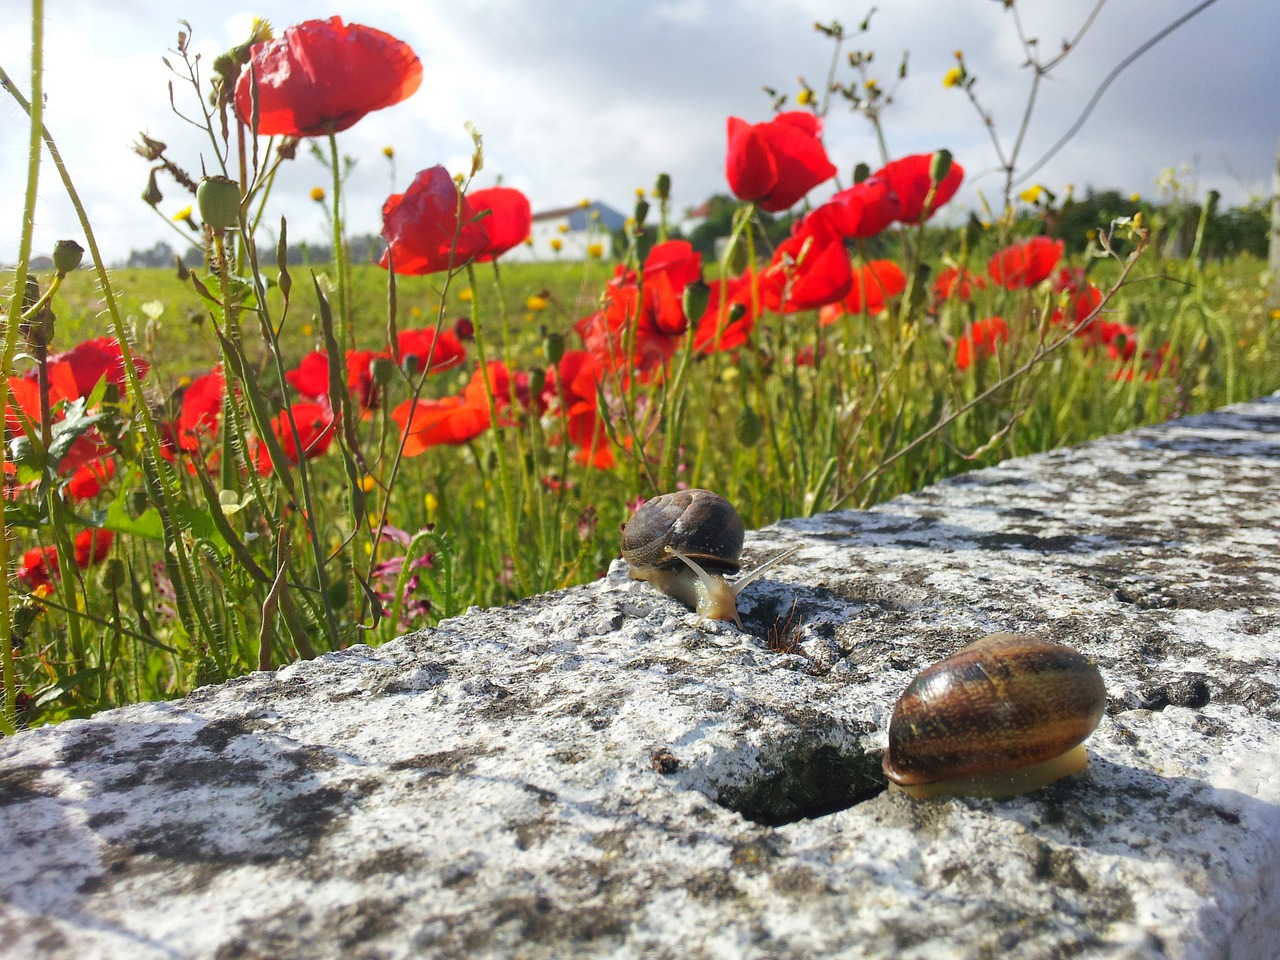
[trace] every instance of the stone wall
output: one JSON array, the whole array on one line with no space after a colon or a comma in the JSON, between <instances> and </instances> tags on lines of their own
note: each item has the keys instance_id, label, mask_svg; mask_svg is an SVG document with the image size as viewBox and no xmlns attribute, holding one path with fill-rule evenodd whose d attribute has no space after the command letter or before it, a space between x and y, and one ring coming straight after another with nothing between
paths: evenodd
<instances>
[{"instance_id":1,"label":"stone wall","mask_svg":"<svg viewBox=\"0 0 1280 960\"><path fill-rule=\"evenodd\" d=\"M378 649L358 648L198 691L180 702L137 705L0 742L0 954L9 957L652 957L656 958L969 957L1273 958L1280 955L1280 496L1280 396L969 474L870 510L789 521L749 535L747 553L757 560L791 544L801 550L741 597L746 631L699 619L615 566L604 581L497 609L475 611ZM880 765L891 707L916 670L993 631L1029 632L1073 645L1097 661L1109 694L1086 772L1014 800L918 801L885 791ZM769 648L769 633L800 641L792 653Z\"/></svg>"}]
</instances>

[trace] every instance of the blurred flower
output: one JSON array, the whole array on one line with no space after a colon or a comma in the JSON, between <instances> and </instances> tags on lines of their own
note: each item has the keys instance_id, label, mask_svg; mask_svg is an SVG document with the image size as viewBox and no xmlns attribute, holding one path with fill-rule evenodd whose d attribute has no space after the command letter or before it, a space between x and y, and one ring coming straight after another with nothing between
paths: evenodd
<instances>
[{"instance_id":1,"label":"blurred flower","mask_svg":"<svg viewBox=\"0 0 1280 960\"><path fill-rule=\"evenodd\" d=\"M1056 323L1067 323L1074 327L1079 327L1101 305L1103 298L1102 293L1086 279L1083 268L1063 268L1058 274L1053 283L1054 292L1069 294L1068 304L1069 316L1064 317L1062 309L1055 309L1052 320ZM1084 333L1082 328L1078 333Z\"/></svg>"},{"instance_id":2,"label":"blurred flower","mask_svg":"<svg viewBox=\"0 0 1280 960\"><path fill-rule=\"evenodd\" d=\"M763 309L790 313L816 309L839 300L850 292L852 281L850 260L842 239L810 234L801 229L778 245L770 265L761 272L760 294Z\"/></svg>"},{"instance_id":3,"label":"blurred flower","mask_svg":"<svg viewBox=\"0 0 1280 960\"><path fill-rule=\"evenodd\" d=\"M532 218L530 204L527 198L521 191L506 187L494 187L473 191L467 195L467 200L478 216L485 211L490 211L480 221L489 235L488 247L475 259L480 262L492 260L525 241L530 235Z\"/></svg>"},{"instance_id":4,"label":"blurred flower","mask_svg":"<svg viewBox=\"0 0 1280 960\"><path fill-rule=\"evenodd\" d=\"M550 241L549 245L553 252L560 253L563 247L563 243L558 237L554 237Z\"/></svg>"},{"instance_id":5,"label":"blurred flower","mask_svg":"<svg viewBox=\"0 0 1280 960\"><path fill-rule=\"evenodd\" d=\"M525 303L526 309L531 312L540 312L546 309L549 304L549 301L546 296L539 294L528 296Z\"/></svg>"},{"instance_id":6,"label":"blurred flower","mask_svg":"<svg viewBox=\"0 0 1280 960\"><path fill-rule=\"evenodd\" d=\"M392 146L389 145L384 147L382 150L383 155L389 159L394 158L395 152Z\"/></svg>"},{"instance_id":7,"label":"blurred flower","mask_svg":"<svg viewBox=\"0 0 1280 960\"><path fill-rule=\"evenodd\" d=\"M1022 192L1018 195L1025 203L1035 204L1044 192L1044 187L1039 184L1035 184Z\"/></svg>"},{"instance_id":8,"label":"blurred flower","mask_svg":"<svg viewBox=\"0 0 1280 960\"><path fill-rule=\"evenodd\" d=\"M501 412L511 400L510 376L504 365L493 361L489 366L489 376L485 377L477 370L462 395L433 400L407 400L391 411L391 417L400 427L404 436L403 457L418 456L433 446L444 444L454 445L464 443L480 435L492 425L487 389L493 389L495 406ZM499 421L499 426L511 426L511 421Z\"/></svg>"},{"instance_id":9,"label":"blurred flower","mask_svg":"<svg viewBox=\"0 0 1280 960\"><path fill-rule=\"evenodd\" d=\"M602 243L593 243L588 246L586 251L589 258L598 259L602 257L604 252L604 247Z\"/></svg>"},{"instance_id":10,"label":"blurred flower","mask_svg":"<svg viewBox=\"0 0 1280 960\"><path fill-rule=\"evenodd\" d=\"M1025 242L1013 244L996 252L988 261L988 274L995 283L1009 290L1031 287L1049 277L1063 254L1064 243L1061 239L1056 241L1044 236L1036 236Z\"/></svg>"},{"instance_id":11,"label":"blurred flower","mask_svg":"<svg viewBox=\"0 0 1280 960\"><path fill-rule=\"evenodd\" d=\"M730 117L727 124L728 140L726 163L726 174L731 191L740 199L753 202L766 212L779 212L791 207L814 187L833 177L837 171L829 159L820 139L821 121L812 113L805 111L782 112L767 123L749 124L736 117Z\"/></svg>"},{"instance_id":12,"label":"blurred flower","mask_svg":"<svg viewBox=\"0 0 1280 960\"><path fill-rule=\"evenodd\" d=\"M335 425L334 416L326 403L292 403L292 416L289 410L282 410L271 422L272 430L279 442L284 455L291 464L298 464L301 457L312 460L326 452L333 438ZM253 448L253 459L260 474L264 476L270 475L273 469L273 462L266 444L258 440ZM294 433L295 427L298 435L295 441Z\"/></svg>"},{"instance_id":13,"label":"blurred flower","mask_svg":"<svg viewBox=\"0 0 1280 960\"><path fill-rule=\"evenodd\" d=\"M17 578L33 591L51 587L53 579L60 575L56 546L34 547L24 552L21 564L16 573ZM79 568L87 568L104 560L109 552L114 538L112 531L98 529L86 529L77 533L73 539L74 560Z\"/></svg>"},{"instance_id":14,"label":"blurred flower","mask_svg":"<svg viewBox=\"0 0 1280 960\"><path fill-rule=\"evenodd\" d=\"M172 221L184 223L192 230L198 230L199 228L194 219L193 212L193 207L189 204L173 215Z\"/></svg>"},{"instance_id":15,"label":"blurred flower","mask_svg":"<svg viewBox=\"0 0 1280 960\"><path fill-rule=\"evenodd\" d=\"M888 260L874 260L863 265L852 273L850 291L839 303L836 311L823 311L821 319L824 324L830 324L842 313L875 315L885 309L888 299L902 294L906 288L906 275L895 262Z\"/></svg>"},{"instance_id":16,"label":"blurred flower","mask_svg":"<svg viewBox=\"0 0 1280 960\"><path fill-rule=\"evenodd\" d=\"M956 66L949 69L944 75L943 80L943 84L945 88L953 88L961 84L965 78L965 71L961 66Z\"/></svg>"},{"instance_id":17,"label":"blurred flower","mask_svg":"<svg viewBox=\"0 0 1280 960\"><path fill-rule=\"evenodd\" d=\"M323 203L326 198L326 194L325 189L319 186L315 186L309 191L309 195L312 200L319 203Z\"/></svg>"},{"instance_id":18,"label":"blurred flower","mask_svg":"<svg viewBox=\"0 0 1280 960\"><path fill-rule=\"evenodd\" d=\"M422 75L421 63L408 45L388 34L360 24L346 24L336 15L326 20L309 20L286 29L279 38L253 47L251 61L239 75L235 91L235 112L242 123L251 123L253 77L257 77L258 134L303 137L323 135L348 129L369 112L399 103L418 89Z\"/></svg>"},{"instance_id":19,"label":"blurred flower","mask_svg":"<svg viewBox=\"0 0 1280 960\"><path fill-rule=\"evenodd\" d=\"M194 452L201 448L201 438L211 436L217 432L226 391L223 371L220 363L208 373L192 380L182 391L181 406L175 423L172 428L172 443L179 451Z\"/></svg>"},{"instance_id":20,"label":"blurred flower","mask_svg":"<svg viewBox=\"0 0 1280 960\"><path fill-rule=\"evenodd\" d=\"M806 228L815 233L826 232L842 238L865 238L877 235L899 217L900 209L898 200L887 180L879 177L871 177L835 194L805 217Z\"/></svg>"},{"instance_id":21,"label":"blurred flower","mask_svg":"<svg viewBox=\"0 0 1280 960\"><path fill-rule=\"evenodd\" d=\"M442 165L418 173L406 193L391 195L383 205L383 237L389 245L379 264L384 268L391 266L397 274L419 275L454 269L486 251L490 242L488 231L483 222L475 222L475 211L465 197L461 197L456 184Z\"/></svg>"},{"instance_id":22,"label":"blurred flower","mask_svg":"<svg viewBox=\"0 0 1280 960\"><path fill-rule=\"evenodd\" d=\"M934 161L934 154L915 154L890 162L871 176L885 180L897 199L899 208L897 218L900 222L913 224L931 218L936 211L953 197L960 187L964 174L962 166L953 161L940 183L933 187L930 171ZM926 211L925 206L931 187L935 191Z\"/></svg>"},{"instance_id":23,"label":"blurred flower","mask_svg":"<svg viewBox=\"0 0 1280 960\"><path fill-rule=\"evenodd\" d=\"M999 343L1008 341L1009 337L1007 324L1000 316L993 316L973 323L957 341L956 348L956 365L961 370L967 370L977 358L995 356Z\"/></svg>"},{"instance_id":24,"label":"blurred flower","mask_svg":"<svg viewBox=\"0 0 1280 960\"><path fill-rule=\"evenodd\" d=\"M958 266L948 266L940 272L933 284L935 300L942 301L954 296L964 302L969 301L975 290L986 289L986 279Z\"/></svg>"},{"instance_id":25,"label":"blurred flower","mask_svg":"<svg viewBox=\"0 0 1280 960\"><path fill-rule=\"evenodd\" d=\"M548 386L558 398L560 412L566 422L566 431L569 441L579 449L574 458L579 462L602 470L614 467L615 460L604 424L600 421L597 395L603 372L596 360L587 351L567 350L557 365L549 371Z\"/></svg>"}]
</instances>

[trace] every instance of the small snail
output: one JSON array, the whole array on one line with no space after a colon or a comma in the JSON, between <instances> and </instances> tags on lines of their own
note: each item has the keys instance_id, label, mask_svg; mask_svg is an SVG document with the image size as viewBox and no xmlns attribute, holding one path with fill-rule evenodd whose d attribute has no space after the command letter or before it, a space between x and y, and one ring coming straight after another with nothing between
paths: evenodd
<instances>
[{"instance_id":1,"label":"small snail","mask_svg":"<svg viewBox=\"0 0 1280 960\"><path fill-rule=\"evenodd\" d=\"M730 584L723 576L739 572L745 530L739 512L724 497L704 489L689 489L657 496L644 503L623 527L621 547L632 579L648 581L665 594L680 601L706 619L731 620L742 628L736 605L737 594L797 548L786 551Z\"/></svg>"},{"instance_id":2,"label":"small snail","mask_svg":"<svg viewBox=\"0 0 1280 960\"><path fill-rule=\"evenodd\" d=\"M891 788L921 798L956 796L1003 797L1028 792L1084 768L1088 761L1083 742L1099 723L1105 709L1106 695L1102 677L1092 661L1068 646L1025 636L1003 633L987 636L919 673L898 700L889 727L889 746L882 763Z\"/></svg>"}]
</instances>

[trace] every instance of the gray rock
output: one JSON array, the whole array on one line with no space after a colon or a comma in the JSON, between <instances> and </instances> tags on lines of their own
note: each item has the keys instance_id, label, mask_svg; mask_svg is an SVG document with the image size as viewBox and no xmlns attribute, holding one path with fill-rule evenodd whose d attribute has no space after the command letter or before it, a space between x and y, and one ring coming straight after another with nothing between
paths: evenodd
<instances>
[{"instance_id":1,"label":"gray rock","mask_svg":"<svg viewBox=\"0 0 1280 960\"><path fill-rule=\"evenodd\" d=\"M1262 958L1280 956L1280 574L1280 398L1274 397L969 474L873 509L788 521L748 536L749 560L797 543L802 550L741 597L747 631L703 621L615 566L603 581L496 610L478 610L375 650L358 648L198 691L180 702L137 705L0 742L0 953L13 957L537 957ZM1087 772L1018 799L919 801L884 792L880 765L892 704L915 672L986 632L1029 632L1071 644L1098 661L1110 706L1090 744ZM784 653L762 639L793 615Z\"/></svg>"}]
</instances>

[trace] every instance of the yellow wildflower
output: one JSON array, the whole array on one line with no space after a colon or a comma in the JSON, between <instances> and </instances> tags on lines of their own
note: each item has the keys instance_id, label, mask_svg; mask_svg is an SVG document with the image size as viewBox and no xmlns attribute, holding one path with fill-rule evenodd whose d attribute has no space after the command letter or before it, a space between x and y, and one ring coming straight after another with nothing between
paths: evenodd
<instances>
[{"instance_id":1,"label":"yellow wildflower","mask_svg":"<svg viewBox=\"0 0 1280 960\"><path fill-rule=\"evenodd\" d=\"M1131 193L1129 198L1131 202L1136 203L1141 202L1141 198L1140 193L1136 192Z\"/></svg>"},{"instance_id":2,"label":"yellow wildflower","mask_svg":"<svg viewBox=\"0 0 1280 960\"><path fill-rule=\"evenodd\" d=\"M527 310L535 313L546 309L549 304L549 300L544 296L540 294L536 294L528 297L525 304Z\"/></svg>"},{"instance_id":3,"label":"yellow wildflower","mask_svg":"<svg viewBox=\"0 0 1280 960\"><path fill-rule=\"evenodd\" d=\"M579 207L583 209L589 208L591 206L591 202L588 198L584 198L579 201Z\"/></svg>"},{"instance_id":4,"label":"yellow wildflower","mask_svg":"<svg viewBox=\"0 0 1280 960\"><path fill-rule=\"evenodd\" d=\"M604 248L602 243L593 243L588 246L586 251L588 256L594 259L598 259L603 256Z\"/></svg>"},{"instance_id":5,"label":"yellow wildflower","mask_svg":"<svg viewBox=\"0 0 1280 960\"><path fill-rule=\"evenodd\" d=\"M944 75L943 80L943 84L945 88L952 88L961 84L965 78L965 72L962 67L958 66L949 69Z\"/></svg>"},{"instance_id":6,"label":"yellow wildflower","mask_svg":"<svg viewBox=\"0 0 1280 960\"><path fill-rule=\"evenodd\" d=\"M799 92L796 97L796 103L800 106L808 106L814 103L816 98L814 92L810 89L806 87Z\"/></svg>"},{"instance_id":7,"label":"yellow wildflower","mask_svg":"<svg viewBox=\"0 0 1280 960\"><path fill-rule=\"evenodd\" d=\"M382 152L385 157L389 158L393 158L395 152L392 146L388 145L383 148Z\"/></svg>"},{"instance_id":8,"label":"yellow wildflower","mask_svg":"<svg viewBox=\"0 0 1280 960\"><path fill-rule=\"evenodd\" d=\"M1044 190L1043 186L1039 184L1035 184L1020 193L1020 198L1027 203L1034 204L1038 202Z\"/></svg>"},{"instance_id":9,"label":"yellow wildflower","mask_svg":"<svg viewBox=\"0 0 1280 960\"><path fill-rule=\"evenodd\" d=\"M553 251L557 253L561 252L563 245L562 241L558 237L550 239L550 246Z\"/></svg>"},{"instance_id":10,"label":"yellow wildflower","mask_svg":"<svg viewBox=\"0 0 1280 960\"><path fill-rule=\"evenodd\" d=\"M424 503L426 510L428 522L434 522L439 504L438 498L432 493L429 492L424 495Z\"/></svg>"},{"instance_id":11,"label":"yellow wildflower","mask_svg":"<svg viewBox=\"0 0 1280 960\"><path fill-rule=\"evenodd\" d=\"M464 287L459 292L458 297L463 302L471 302L475 296L471 287Z\"/></svg>"},{"instance_id":12,"label":"yellow wildflower","mask_svg":"<svg viewBox=\"0 0 1280 960\"><path fill-rule=\"evenodd\" d=\"M562 223L558 225L558 231L561 233L567 233L569 230L569 225L566 223Z\"/></svg>"},{"instance_id":13,"label":"yellow wildflower","mask_svg":"<svg viewBox=\"0 0 1280 960\"><path fill-rule=\"evenodd\" d=\"M376 487L376 481L374 477L370 475L366 475L361 478L360 483L361 490L366 493L371 493Z\"/></svg>"},{"instance_id":14,"label":"yellow wildflower","mask_svg":"<svg viewBox=\"0 0 1280 960\"><path fill-rule=\"evenodd\" d=\"M198 229L193 217L193 209L190 204L173 215L172 220L176 222L186 223L192 230Z\"/></svg>"},{"instance_id":15,"label":"yellow wildflower","mask_svg":"<svg viewBox=\"0 0 1280 960\"><path fill-rule=\"evenodd\" d=\"M321 186L316 186L310 189L310 197L313 201L320 202L324 202L326 195L325 191Z\"/></svg>"}]
</instances>

